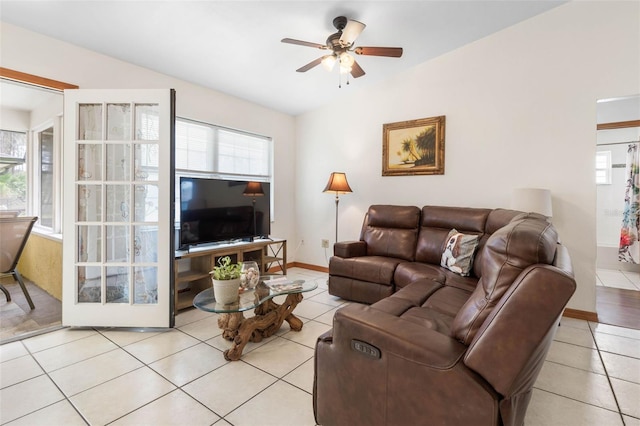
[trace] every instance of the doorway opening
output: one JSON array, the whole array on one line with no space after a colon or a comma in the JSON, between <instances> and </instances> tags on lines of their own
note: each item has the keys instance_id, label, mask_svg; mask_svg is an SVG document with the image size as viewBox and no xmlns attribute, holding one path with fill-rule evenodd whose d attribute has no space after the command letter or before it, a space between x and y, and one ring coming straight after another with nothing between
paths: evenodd
<instances>
[{"instance_id":1,"label":"doorway opening","mask_svg":"<svg viewBox=\"0 0 640 426\"><path fill-rule=\"evenodd\" d=\"M629 188L629 168L628 163L636 150L640 150L640 95L619 98L599 100L597 105L598 123L597 127L596 168L597 219L596 308L600 322L632 328L640 328L640 244L638 232L634 231L635 223L631 226L631 233L622 232L624 218L629 216L630 212L625 213L625 209L633 208L634 199L633 188ZM629 244L629 249L620 254L621 234Z\"/></svg>"},{"instance_id":2,"label":"doorway opening","mask_svg":"<svg viewBox=\"0 0 640 426\"><path fill-rule=\"evenodd\" d=\"M69 84L0 67L0 87L2 94L0 101L0 131L12 137L2 138L0 148L0 210L8 210L19 216L38 216L40 220L29 237L29 241L38 240L30 248L28 241L17 268L23 276L24 282L36 308L32 310L18 283L9 275L0 275L0 282L9 292L10 300L0 293L0 343L5 343L61 327L61 313L60 290L61 270L58 274L56 266L61 264L62 253L60 240L51 232L56 230L54 211L57 205L55 177L53 173L54 163L58 150L54 148L57 135L52 124L63 112L63 89L78 87ZM32 274L34 263L39 265L34 269L45 270L40 274Z\"/></svg>"}]
</instances>

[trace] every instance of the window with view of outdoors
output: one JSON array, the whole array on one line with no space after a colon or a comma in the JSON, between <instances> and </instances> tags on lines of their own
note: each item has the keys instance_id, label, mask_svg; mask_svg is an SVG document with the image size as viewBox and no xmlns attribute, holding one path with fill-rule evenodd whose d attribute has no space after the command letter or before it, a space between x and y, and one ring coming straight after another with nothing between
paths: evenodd
<instances>
[{"instance_id":1,"label":"window with view of outdoors","mask_svg":"<svg viewBox=\"0 0 640 426\"><path fill-rule=\"evenodd\" d=\"M0 130L0 210L17 210L22 213L26 210L27 200L27 174L25 160L27 148L27 137L26 133L3 130Z\"/></svg>"},{"instance_id":2,"label":"window with view of outdoors","mask_svg":"<svg viewBox=\"0 0 640 426\"><path fill-rule=\"evenodd\" d=\"M601 185L611 184L611 166L611 151L600 151L596 153L595 167L596 165L596 184Z\"/></svg>"},{"instance_id":3,"label":"window with view of outdoors","mask_svg":"<svg viewBox=\"0 0 640 426\"><path fill-rule=\"evenodd\" d=\"M54 188L54 129L51 127L38 133L39 144L40 176L39 188L40 196L40 225L49 228L53 228Z\"/></svg>"}]
</instances>

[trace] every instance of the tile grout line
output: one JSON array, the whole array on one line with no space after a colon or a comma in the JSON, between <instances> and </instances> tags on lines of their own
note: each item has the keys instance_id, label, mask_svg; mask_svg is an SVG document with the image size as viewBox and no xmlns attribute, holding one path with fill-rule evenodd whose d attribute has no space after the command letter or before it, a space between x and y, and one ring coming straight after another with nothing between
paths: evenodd
<instances>
[{"instance_id":1,"label":"tile grout line","mask_svg":"<svg viewBox=\"0 0 640 426\"><path fill-rule=\"evenodd\" d=\"M537 387L534 384L533 388L539 391L544 392L572 401L589 406L621 415L623 414L619 411L604 407L593 403L587 402L555 392ZM572 368L574 367L569 367Z\"/></svg>"},{"instance_id":2,"label":"tile grout line","mask_svg":"<svg viewBox=\"0 0 640 426\"><path fill-rule=\"evenodd\" d=\"M44 374L56 388L60 393L63 397L63 399L52 403L38 409L25 414L15 419L11 420L12 422L24 417L52 406L64 400L66 400L73 409L87 425L91 424L72 402L66 394L59 386L56 382L45 369L35 357L29 348L21 341L21 343L25 348L30 356L33 360L42 370ZM57 345L53 347L60 346L61 345Z\"/></svg>"},{"instance_id":3,"label":"tile grout line","mask_svg":"<svg viewBox=\"0 0 640 426\"><path fill-rule=\"evenodd\" d=\"M127 374L145 367L162 378L176 388L160 396L113 420L108 423L112 423L142 408L175 391L179 390L183 392L199 404L219 417L218 422L221 418L226 421L225 417L220 415L205 405L199 400L184 390L183 387L176 384L159 373L147 363L137 357L127 350L123 346L102 333L102 328L88 327L86 329L94 331L98 335L115 345L114 349L95 355L83 360L62 367L52 371L56 371L105 354L119 349L123 351L134 359L141 363L141 366L118 376L84 390L74 395L69 396L62 390L58 384L35 357L34 353L40 352L74 342L82 340L92 336L86 336L78 339L74 339L67 342L57 344L34 352L22 341L27 339L25 336L18 340L29 356L41 370L48 379L60 393L62 399L24 414L10 421L14 421L42 410L60 402L66 400L85 423L89 425L90 423L86 417L82 414L71 400L71 397L96 387L114 380ZM276 380L270 385L232 410L230 413L235 411L240 407L280 381L297 389L309 395L309 392L285 380L257 367L247 363L250 366L264 372L266 374L273 376ZM182 330L175 326L174 329L189 337L193 338L199 342L195 344L183 349L177 352L181 352L199 344L203 343L221 352L219 349L196 337ZM286 374L288 374L295 370L313 357L311 357L298 365ZM289 339L282 338L292 343L308 348L307 346ZM138 341L144 341L154 336L149 336ZM168 357L168 356L152 361L155 362ZM224 364L211 371L218 369L228 364ZM70 327L60 327L61 330ZM186 384L192 383L195 379ZM35 335L27 337L37 337ZM309 320L314 322L314 319ZM56 330L48 330L51 331L58 331ZM315 302L322 304L322 302ZM200 377L210 373L209 372ZM16 383L11 386L17 385Z\"/></svg>"},{"instance_id":4,"label":"tile grout line","mask_svg":"<svg viewBox=\"0 0 640 426\"><path fill-rule=\"evenodd\" d=\"M597 350L598 356L605 372L605 375L615 401L617 409L621 419L623 425L625 425L624 417L619 403L618 398L612 384L611 379L609 375L608 370L603 358L597 341L595 336L595 332L592 328L590 323L587 322L593 340Z\"/></svg>"},{"instance_id":5,"label":"tile grout line","mask_svg":"<svg viewBox=\"0 0 640 426\"><path fill-rule=\"evenodd\" d=\"M145 367L146 367L163 378L163 379L172 384L176 388L165 394L161 395L154 399L129 412L128 412L108 423L110 424L129 415L134 412L139 410L153 403L171 393L179 390L205 408L219 417L219 420L224 420L229 423L230 423L224 416L218 413L207 406L188 392L183 387L188 385L212 372L217 370L229 364L226 363L192 380L182 385L179 385L173 382L158 372L149 364L139 359L129 352L123 347L110 339L118 348L123 350L144 365L132 371ZM274 375L266 371L243 360L237 360L243 362L249 366L273 377L276 379L273 383L263 389L259 392L240 404L227 414L228 415L234 412L247 403L277 383L281 381L302 391L307 394L312 395L309 392L287 381L280 377ZM220 352L220 355L223 356L223 352L206 342L183 331L177 328L175 329L186 335L195 339L200 343L190 346L179 351L177 353L184 351L197 345L198 344L202 343ZM298 368L306 362L314 357L311 357L300 364L287 373L288 374ZM176 354L175 353L154 361L151 363L153 363ZM287 339L284 339L307 348L307 346ZM100 384L106 383L115 379L113 378ZM281 336L273 336L276 337L283 337ZM268 344L269 342L264 343Z\"/></svg>"}]
</instances>

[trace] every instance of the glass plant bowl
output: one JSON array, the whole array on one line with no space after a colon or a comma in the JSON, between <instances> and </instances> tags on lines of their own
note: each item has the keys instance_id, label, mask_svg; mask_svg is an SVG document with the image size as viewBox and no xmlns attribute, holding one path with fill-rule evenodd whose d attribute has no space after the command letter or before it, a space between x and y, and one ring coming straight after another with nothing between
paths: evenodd
<instances>
[{"instance_id":1,"label":"glass plant bowl","mask_svg":"<svg viewBox=\"0 0 640 426\"><path fill-rule=\"evenodd\" d=\"M240 284L242 288L247 289L254 289L259 282L260 278L260 270L257 262L253 261L248 261L246 262L242 262L240 280Z\"/></svg>"}]
</instances>

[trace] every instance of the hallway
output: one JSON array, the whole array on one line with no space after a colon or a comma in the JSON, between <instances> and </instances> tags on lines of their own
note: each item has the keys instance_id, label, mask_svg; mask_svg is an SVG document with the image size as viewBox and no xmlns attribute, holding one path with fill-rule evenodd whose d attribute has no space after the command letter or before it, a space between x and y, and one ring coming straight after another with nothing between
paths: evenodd
<instances>
[{"instance_id":1,"label":"hallway","mask_svg":"<svg viewBox=\"0 0 640 426\"><path fill-rule=\"evenodd\" d=\"M596 308L599 322L601 323L637 329L640 329L640 273L616 270L604 269L597 269L596 304Z\"/></svg>"}]
</instances>

